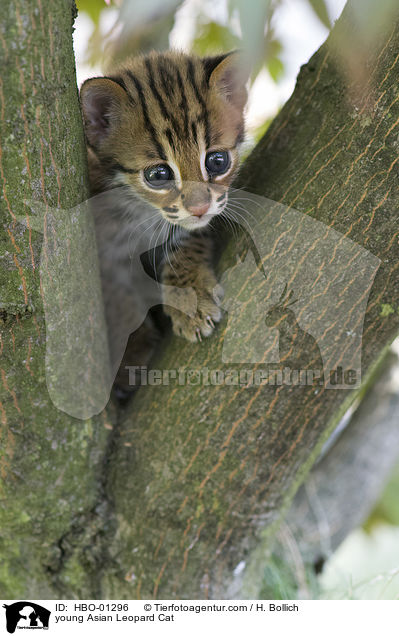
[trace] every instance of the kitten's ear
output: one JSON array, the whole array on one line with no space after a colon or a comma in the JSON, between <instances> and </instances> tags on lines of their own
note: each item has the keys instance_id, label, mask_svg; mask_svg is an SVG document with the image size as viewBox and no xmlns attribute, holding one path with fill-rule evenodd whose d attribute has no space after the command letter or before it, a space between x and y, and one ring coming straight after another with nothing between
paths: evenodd
<instances>
[{"instance_id":1,"label":"kitten's ear","mask_svg":"<svg viewBox=\"0 0 399 636\"><path fill-rule=\"evenodd\" d=\"M120 119L122 111L122 106L127 96L123 88L114 80L107 78L101 77L86 80L81 87L80 92L80 96L86 135L89 144L96 150L105 139L114 126Z\"/></svg>"},{"instance_id":2,"label":"kitten's ear","mask_svg":"<svg viewBox=\"0 0 399 636\"><path fill-rule=\"evenodd\" d=\"M204 65L209 87L215 87L219 91L226 100L241 110L244 108L248 96L245 84L249 77L250 71L243 54L237 50L223 55L204 59Z\"/></svg>"}]
</instances>

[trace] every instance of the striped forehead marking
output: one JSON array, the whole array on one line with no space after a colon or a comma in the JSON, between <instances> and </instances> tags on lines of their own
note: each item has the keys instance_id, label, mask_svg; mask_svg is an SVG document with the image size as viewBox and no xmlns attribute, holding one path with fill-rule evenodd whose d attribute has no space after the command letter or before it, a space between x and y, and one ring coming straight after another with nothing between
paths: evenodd
<instances>
[{"instance_id":1,"label":"striped forehead marking","mask_svg":"<svg viewBox=\"0 0 399 636\"><path fill-rule=\"evenodd\" d=\"M109 78L119 84L126 92L132 104L139 104L142 112L144 123L149 133L156 153L165 162L167 153L159 133L151 120L149 109L149 97L153 98L165 123L162 133L172 150L176 153L176 141L190 141L201 147L202 136L207 149L211 142L210 119L203 93L207 90L207 86L204 69L199 79L198 70L192 59L188 58L185 65L179 65L173 60L161 58L146 58L144 61L145 77L138 78L130 69L124 69L119 76L114 76ZM199 113L194 115L190 112L199 109Z\"/></svg>"}]
</instances>

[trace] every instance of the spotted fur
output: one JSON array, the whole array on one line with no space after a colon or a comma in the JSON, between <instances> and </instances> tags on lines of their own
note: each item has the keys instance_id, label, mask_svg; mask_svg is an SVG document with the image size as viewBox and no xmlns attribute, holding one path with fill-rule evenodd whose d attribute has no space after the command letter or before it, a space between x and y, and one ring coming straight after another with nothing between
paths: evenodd
<instances>
[{"instance_id":1,"label":"spotted fur","mask_svg":"<svg viewBox=\"0 0 399 636\"><path fill-rule=\"evenodd\" d=\"M213 217L223 211L227 201L227 190L238 169L239 149L244 133L243 111L247 95L245 87L246 75L240 64L240 54L232 53L205 59L172 51L129 59L103 77L89 79L81 86L81 99L88 149L92 194L102 192L123 185L137 201L145 202L148 215L156 211L171 229L176 225L180 228L180 249L172 249L163 266L162 279L169 287L163 298L165 310L171 317L175 333L192 340L209 335L220 316L220 290L212 270L211 259L212 243L207 235L198 236L197 230L205 228ZM118 252L118 260L122 260L121 242L134 225L137 206L131 205L127 224L125 210L118 216L116 210L108 211L113 230L108 229L108 212L97 213L96 223L101 253L112 254L112 244ZM146 178L147 171L158 165L167 166L174 176L163 188L153 188ZM222 151L228 154L228 168L221 174L214 174L207 169L206 163L209 153ZM195 314L186 311L184 292L185 287L192 287L197 293L197 308ZM181 294L181 312L168 306L168 293L176 294L176 288ZM112 289L107 289L108 304L112 304ZM130 293L137 297L137 288Z\"/></svg>"}]
</instances>

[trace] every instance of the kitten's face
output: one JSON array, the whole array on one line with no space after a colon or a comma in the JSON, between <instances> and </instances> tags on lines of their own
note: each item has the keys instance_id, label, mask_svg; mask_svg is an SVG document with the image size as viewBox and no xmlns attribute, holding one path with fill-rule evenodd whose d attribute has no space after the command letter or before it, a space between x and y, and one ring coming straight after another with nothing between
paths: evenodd
<instances>
[{"instance_id":1,"label":"kitten's face","mask_svg":"<svg viewBox=\"0 0 399 636\"><path fill-rule=\"evenodd\" d=\"M246 100L245 77L239 66L239 56L234 54L201 60L178 53L167 53L131 60L110 77L87 80L82 87L81 96L87 139L112 183L128 185L140 196L157 208L169 223L180 225L190 230L203 227L217 214L223 210L227 201L227 188L231 183L238 167L238 147L243 138L243 110Z\"/></svg>"}]
</instances>

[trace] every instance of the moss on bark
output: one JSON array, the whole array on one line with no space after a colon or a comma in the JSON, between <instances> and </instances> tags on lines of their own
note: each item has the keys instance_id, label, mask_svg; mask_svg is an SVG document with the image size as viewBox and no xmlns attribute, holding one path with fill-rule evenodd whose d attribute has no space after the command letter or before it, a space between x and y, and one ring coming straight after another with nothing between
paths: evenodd
<instances>
[{"instance_id":1,"label":"moss on bark","mask_svg":"<svg viewBox=\"0 0 399 636\"><path fill-rule=\"evenodd\" d=\"M27 202L36 201L42 206L72 208L88 197L86 158L76 82L72 38L73 21L76 10L72 1L59 0L51 3L51 10L40 0L5 1L1 2L0 53L2 72L0 87L1 119L0 167L1 209L2 226L0 230L0 307L1 313L0 448L0 597L5 598L27 597L50 598L64 592L74 596L95 594L98 590L95 576L91 575L97 568L94 538L103 531L106 521L97 522L104 509L95 510L102 488L102 463L113 415L106 410L101 416L85 421L76 420L56 409L48 395L45 368L46 331L39 278L40 258L43 234L33 229L35 219ZM83 557L82 552L89 542L94 545L90 558ZM60 577L65 559L69 564L64 576ZM80 558L74 558L78 543Z\"/></svg>"},{"instance_id":2,"label":"moss on bark","mask_svg":"<svg viewBox=\"0 0 399 636\"><path fill-rule=\"evenodd\" d=\"M110 406L97 418L78 422L55 408L49 398L45 377L45 324L38 272L42 236L29 226L30 213L25 201L34 199L49 207L71 209L87 197L85 155L75 79L71 34L73 6L63 0L53 1L51 13L46 11L41 0L4 2L1 50L4 73L0 87L1 123L0 184L2 189L1 274L2 361L0 493L0 595L4 598L24 597L199 598L256 594L256 558L262 558L276 523L315 460L321 446L341 414L358 394L357 390L315 391L313 386L249 387L195 385L143 387L130 407L117 413ZM341 72L332 46L324 45L301 71L295 92L244 165L238 186L310 215L369 250L382 261L369 298L363 332L362 371L366 377L398 330L399 292L396 275L398 256L397 124L399 117L397 94L399 30L392 24L389 32L381 33L376 52L363 62L370 71L370 83L355 106L346 96L355 92ZM173 338L164 344L157 368L222 368L222 349L227 323L225 319L214 337L197 346ZM222 269L244 244L230 241L221 260ZM329 41L334 44L350 23L347 13L336 25ZM259 218L258 231L267 231L267 219ZM28 223L20 224L17 219L27 216ZM262 294L263 282L253 292Z\"/></svg>"}]
</instances>

